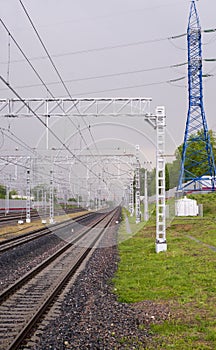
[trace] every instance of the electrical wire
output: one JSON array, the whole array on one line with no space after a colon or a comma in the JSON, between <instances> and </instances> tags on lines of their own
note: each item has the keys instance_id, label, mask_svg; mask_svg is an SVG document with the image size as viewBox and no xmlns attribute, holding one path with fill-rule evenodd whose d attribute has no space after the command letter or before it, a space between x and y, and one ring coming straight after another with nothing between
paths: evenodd
<instances>
[{"instance_id":1,"label":"electrical wire","mask_svg":"<svg viewBox=\"0 0 216 350\"><path fill-rule=\"evenodd\" d=\"M0 160L2 160L7 163L1 168L1 172L9 165L14 165L24 169L27 170L29 169L29 166L27 165L21 164L23 163L18 163L18 161L14 161L10 159L9 158L8 156L4 157L0 156ZM65 186L65 179L59 176L55 176L54 180L55 184L64 184ZM35 169L34 172L34 174L37 174L43 176L43 182L45 178L46 179L49 181L50 178L48 173L46 173L40 172ZM7 175L9 174L5 173L3 174ZM61 181L63 182L60 182Z\"/></svg>"},{"instance_id":2,"label":"electrical wire","mask_svg":"<svg viewBox=\"0 0 216 350\"><path fill-rule=\"evenodd\" d=\"M186 36L187 34L188 33L185 33L181 34L167 37L151 39L147 40L134 42L130 43L113 45L97 48L86 49L60 54L52 54L52 57L56 58L82 54L87 54L93 52L97 52L116 49L120 48L124 48L142 45L147 44L155 43L168 40L170 42L177 48L179 49L180 48L179 47L172 43L172 41ZM38 56L36 57L32 57L31 60L32 61L36 60L47 59L47 56ZM209 29L205 30L202 30L203 33L209 33L216 32L216 29ZM20 63L24 61L25 60L17 59L16 60L12 60L11 63ZM2 61L1 64L6 64L7 62ZM185 49L181 48L180 49L184 50Z\"/></svg>"},{"instance_id":3,"label":"electrical wire","mask_svg":"<svg viewBox=\"0 0 216 350\"><path fill-rule=\"evenodd\" d=\"M118 91L128 89L140 88L150 86L167 84L168 83L172 83L176 81L185 79L187 77L185 76L183 77L182 77L174 79L162 81L148 83L144 84L130 85L122 87L119 86L119 87L112 88L100 90L95 90L86 92L82 92L83 95L89 95L99 93L109 92L114 91ZM74 96L80 96L81 92L77 92L79 93L74 94Z\"/></svg>"},{"instance_id":4,"label":"electrical wire","mask_svg":"<svg viewBox=\"0 0 216 350\"><path fill-rule=\"evenodd\" d=\"M20 0L19 1L23 9L35 32L42 46L46 53L47 57L48 57L50 62L62 84L69 97L72 99L72 97L69 91L56 66L43 41L30 16L22 1ZM90 135L97 151L100 153L97 146L92 134L90 130L90 128L88 128ZM79 114L79 109L78 109L76 104L74 102L74 105L78 112ZM86 119L82 117L86 125L87 125L85 120Z\"/></svg>"},{"instance_id":5,"label":"electrical wire","mask_svg":"<svg viewBox=\"0 0 216 350\"><path fill-rule=\"evenodd\" d=\"M36 156L37 156L37 159L42 161L43 159L43 157L33 148L32 148L23 141L13 133L10 129L6 129L2 127L0 128L2 133L2 134L11 140L25 149L31 152ZM64 167L55 162L54 161L54 165L64 170L66 170L68 169ZM11 136L6 134L7 132L13 136ZM52 161L50 161L50 166L52 163Z\"/></svg>"},{"instance_id":6,"label":"electrical wire","mask_svg":"<svg viewBox=\"0 0 216 350\"><path fill-rule=\"evenodd\" d=\"M184 62L184 63L175 64L171 65L155 67L152 68L140 69L132 71L127 71L116 73L107 74L80 78L65 80L66 83L70 83L84 81L98 79L110 78L115 77L127 75L131 75L145 72L149 72L153 71L164 70L172 68L176 68L181 67L187 64L188 64L188 62ZM31 84L29 85L16 86L14 87L18 89L23 88L29 88L38 87L42 85L40 84ZM57 85L61 83L56 81L54 82L46 83L46 85ZM0 89L0 91L3 90L5 89Z\"/></svg>"},{"instance_id":7,"label":"electrical wire","mask_svg":"<svg viewBox=\"0 0 216 350\"><path fill-rule=\"evenodd\" d=\"M10 66L11 56L10 58L11 54L11 47L10 38L10 34L8 34L8 58L7 73L7 81L9 84L10 72Z\"/></svg>"},{"instance_id":8,"label":"electrical wire","mask_svg":"<svg viewBox=\"0 0 216 350\"><path fill-rule=\"evenodd\" d=\"M11 85L0 75L0 79L13 93L27 108L28 106L29 111L35 116L46 129L49 130L50 134L61 144L63 148L67 151L81 164L85 167L94 175L98 178L100 177L93 171L83 162L74 154L71 150L60 138L53 130L49 128L49 127L41 118L25 101Z\"/></svg>"},{"instance_id":9,"label":"electrical wire","mask_svg":"<svg viewBox=\"0 0 216 350\"><path fill-rule=\"evenodd\" d=\"M39 74L34 67L22 49L18 43L15 39L14 37L10 32L5 24L0 17L0 21L2 25L8 34L15 44L16 46L19 50L25 59L33 70L36 75L41 82L44 87L45 87L47 92L55 99L55 97L47 86L46 84L40 76ZM86 146L88 147L87 143L79 128L80 127L77 127L75 123L69 118L68 118L69 120L72 124L79 132L80 136L83 140ZM65 113L64 109L62 107L60 103L59 106L62 110L64 114Z\"/></svg>"},{"instance_id":10,"label":"electrical wire","mask_svg":"<svg viewBox=\"0 0 216 350\"><path fill-rule=\"evenodd\" d=\"M69 56L82 54L86 54L94 52L97 52L116 49L120 48L124 48L137 46L147 44L155 43L168 40L169 42L176 39L186 36L186 33L179 35L161 38L152 39L148 40L134 42L125 44L121 44L113 45L97 48L86 49L60 54L52 54L52 57L56 58ZM47 56L38 56L36 57L32 57L31 60L32 61L36 60L47 59ZM10 62L15 63L19 63L23 62L23 60L17 59ZM7 62L1 61L2 65L3 64Z\"/></svg>"}]
</instances>

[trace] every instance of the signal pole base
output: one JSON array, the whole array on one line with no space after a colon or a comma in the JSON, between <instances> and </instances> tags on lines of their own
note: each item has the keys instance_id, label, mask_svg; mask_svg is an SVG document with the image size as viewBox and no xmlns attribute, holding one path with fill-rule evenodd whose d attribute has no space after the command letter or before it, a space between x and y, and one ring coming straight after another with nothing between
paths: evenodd
<instances>
[{"instance_id":1,"label":"signal pole base","mask_svg":"<svg viewBox=\"0 0 216 350\"><path fill-rule=\"evenodd\" d=\"M156 253L164 252L167 251L167 243L165 242L156 242L155 247L156 245Z\"/></svg>"}]
</instances>

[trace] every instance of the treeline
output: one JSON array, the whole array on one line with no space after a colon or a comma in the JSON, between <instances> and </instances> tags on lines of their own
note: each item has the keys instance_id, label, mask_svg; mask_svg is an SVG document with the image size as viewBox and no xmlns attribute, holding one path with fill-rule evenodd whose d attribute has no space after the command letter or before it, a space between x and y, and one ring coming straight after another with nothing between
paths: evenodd
<instances>
[{"instance_id":1,"label":"treeline","mask_svg":"<svg viewBox=\"0 0 216 350\"><path fill-rule=\"evenodd\" d=\"M185 168L190 168L190 172L196 176L200 176L205 173L205 171L208 167L208 162L206 150L206 143L203 131L199 131L198 133L193 135L189 138L186 156L185 161ZM178 185L180 171L182 151L183 149L183 143L175 150L175 160L171 163L167 163L165 167L166 181L166 190L172 189ZM147 171L148 183L148 195L150 196L156 194L155 182L156 184L156 170L155 168L151 171ZM216 161L216 136L211 129L209 132L210 141L212 148L215 161ZM144 180L141 180L141 191L141 195L144 195ZM141 169L141 179L144 177L144 169Z\"/></svg>"},{"instance_id":2,"label":"treeline","mask_svg":"<svg viewBox=\"0 0 216 350\"><path fill-rule=\"evenodd\" d=\"M7 192L6 187L7 186L1 185L0 186L0 199L5 199L6 197ZM11 200L12 196L12 195L16 195L18 193L14 190L10 190L12 191L9 191L9 197Z\"/></svg>"}]
</instances>

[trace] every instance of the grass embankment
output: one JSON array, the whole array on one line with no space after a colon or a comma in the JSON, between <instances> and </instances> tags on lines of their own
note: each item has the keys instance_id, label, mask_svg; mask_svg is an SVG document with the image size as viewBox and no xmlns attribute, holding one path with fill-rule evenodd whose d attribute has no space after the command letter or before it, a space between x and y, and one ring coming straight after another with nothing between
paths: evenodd
<instances>
[{"instance_id":1,"label":"grass embankment","mask_svg":"<svg viewBox=\"0 0 216 350\"><path fill-rule=\"evenodd\" d=\"M119 244L120 260L118 271L114 280L116 291L121 302L134 303L146 300L153 302L154 307L162 310L168 306L170 316L165 320L154 322L154 319L148 326L152 336L146 349L174 349L178 350L203 349L216 349L216 251L212 250L210 246L216 247L216 194L212 194L198 197L198 202L204 204L204 217L184 218L175 218L171 225L167 230L168 251L155 254L155 227L153 218L131 238Z\"/></svg>"}]
</instances>

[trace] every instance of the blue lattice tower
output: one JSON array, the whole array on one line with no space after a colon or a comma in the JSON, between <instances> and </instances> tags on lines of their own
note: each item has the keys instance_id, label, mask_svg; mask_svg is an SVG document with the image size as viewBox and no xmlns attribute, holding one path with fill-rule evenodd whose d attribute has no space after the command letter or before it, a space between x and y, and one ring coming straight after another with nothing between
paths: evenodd
<instances>
[{"instance_id":1,"label":"blue lattice tower","mask_svg":"<svg viewBox=\"0 0 216 350\"><path fill-rule=\"evenodd\" d=\"M193 0L190 9L189 21L187 31L188 55L188 81L189 105L182 153L181 166L178 186L178 190L186 191L190 188L199 189L203 183L206 183L207 179L212 190L214 189L215 177L215 165L213 153L204 110L203 99L202 70L202 53L201 30L199 19L195 3L195 1Z\"/></svg>"}]
</instances>

